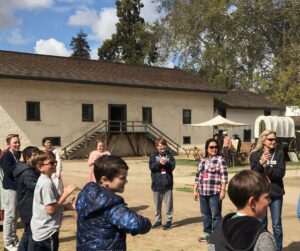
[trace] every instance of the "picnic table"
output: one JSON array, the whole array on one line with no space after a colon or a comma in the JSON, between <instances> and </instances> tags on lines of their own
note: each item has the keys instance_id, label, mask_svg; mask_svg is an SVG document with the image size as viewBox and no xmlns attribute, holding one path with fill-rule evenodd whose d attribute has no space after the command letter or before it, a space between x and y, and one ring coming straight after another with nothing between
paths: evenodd
<instances>
[{"instance_id":1,"label":"picnic table","mask_svg":"<svg viewBox=\"0 0 300 251\"><path fill-rule=\"evenodd\" d=\"M183 149L185 152L187 159L200 160L202 157L203 159L204 154L204 150L201 148L197 147L194 147L190 148L183 148ZM189 156L192 155L192 157Z\"/></svg>"}]
</instances>

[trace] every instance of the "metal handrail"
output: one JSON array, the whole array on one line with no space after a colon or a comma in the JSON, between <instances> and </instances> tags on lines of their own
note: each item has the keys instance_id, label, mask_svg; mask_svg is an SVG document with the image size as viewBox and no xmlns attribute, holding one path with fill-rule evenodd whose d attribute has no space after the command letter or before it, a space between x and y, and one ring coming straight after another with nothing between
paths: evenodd
<instances>
[{"instance_id":1,"label":"metal handrail","mask_svg":"<svg viewBox=\"0 0 300 251\"><path fill-rule=\"evenodd\" d=\"M88 136L89 135L101 129L102 126L103 128L105 123L102 120L102 122L94 127L78 138L73 141L69 144L60 150L64 151L64 154L66 158L66 154L67 148L68 148L72 145L74 145L76 143L81 143L84 139L86 140Z\"/></svg>"},{"instance_id":2,"label":"metal handrail","mask_svg":"<svg viewBox=\"0 0 300 251\"><path fill-rule=\"evenodd\" d=\"M168 145L175 149L178 152L180 145L178 144L164 133L152 124L147 122L139 121L123 121L107 120L103 120L102 122L94 127L78 138L73 141L69 144L61 149L64 153L65 158L67 154L67 148L75 144L79 144L85 140L87 145L87 137L93 133L97 131L106 133L109 132L116 132L114 133L121 132L138 132L140 131L136 129L138 128L142 128L142 131L145 132L151 133L155 136L157 137L161 137L165 138L168 143ZM118 131L114 130L109 130L113 128L119 129ZM131 130L127 130L130 129L131 127Z\"/></svg>"}]
</instances>

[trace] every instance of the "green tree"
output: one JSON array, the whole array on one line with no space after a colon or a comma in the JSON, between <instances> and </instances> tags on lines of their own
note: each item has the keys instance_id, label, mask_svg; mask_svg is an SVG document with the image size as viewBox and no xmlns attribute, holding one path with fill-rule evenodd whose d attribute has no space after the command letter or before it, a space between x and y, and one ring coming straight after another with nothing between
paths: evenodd
<instances>
[{"instance_id":1,"label":"green tree","mask_svg":"<svg viewBox=\"0 0 300 251\"><path fill-rule=\"evenodd\" d=\"M116 0L117 14L119 21L116 25L116 33L112 35L112 38L104 41L102 45L98 50L98 55L100 60L104 60L116 62L123 62L131 64L137 64L139 65L146 64L150 65L155 63L158 57L156 45L156 36L152 33L142 17L140 17L140 12L143 5L140 0Z\"/></svg>"},{"instance_id":2,"label":"green tree","mask_svg":"<svg viewBox=\"0 0 300 251\"><path fill-rule=\"evenodd\" d=\"M77 58L90 59L90 48L88 43L86 39L87 38L87 34L83 32L82 28L79 33L78 32L76 37L72 37L72 39L70 43L70 47L72 48L73 52L71 56L72 57Z\"/></svg>"},{"instance_id":3,"label":"green tree","mask_svg":"<svg viewBox=\"0 0 300 251\"><path fill-rule=\"evenodd\" d=\"M229 89L235 87L246 89L252 86L258 87L277 100L287 102L291 98L283 98L270 91L272 86L284 79L278 75L287 74L289 68L285 67L286 61L282 57L291 57L292 53L286 53L295 49L300 43L300 2L293 0L261 0L257 1L251 0L244 1L238 0L160 0L161 4L160 9L166 14L159 24L161 32L160 41L164 48L168 48L167 54L172 53L176 55L176 61L181 68L193 71L208 81ZM296 88L295 80L292 85Z\"/></svg>"}]
</instances>

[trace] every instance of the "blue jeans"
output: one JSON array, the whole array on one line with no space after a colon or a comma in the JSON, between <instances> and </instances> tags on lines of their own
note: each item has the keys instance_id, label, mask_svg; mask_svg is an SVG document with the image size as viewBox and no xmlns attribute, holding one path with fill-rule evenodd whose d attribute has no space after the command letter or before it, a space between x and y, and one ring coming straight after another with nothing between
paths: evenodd
<instances>
[{"instance_id":1,"label":"blue jeans","mask_svg":"<svg viewBox=\"0 0 300 251\"><path fill-rule=\"evenodd\" d=\"M221 222L222 218L221 212L222 210L222 202L220 199L220 197L218 193L217 195L207 196L200 195L200 208L203 219L204 234L208 236L208 234L209 236L220 222Z\"/></svg>"},{"instance_id":2,"label":"blue jeans","mask_svg":"<svg viewBox=\"0 0 300 251\"><path fill-rule=\"evenodd\" d=\"M300 197L299 195L298 201L297 212L297 216L300 221Z\"/></svg>"},{"instance_id":3,"label":"blue jeans","mask_svg":"<svg viewBox=\"0 0 300 251\"><path fill-rule=\"evenodd\" d=\"M278 251L281 251L282 249L283 236L282 223L281 216L282 212L282 208L283 198L281 197L279 198L271 199L271 203L269 205L270 210L271 214L272 224L273 234L276 242L277 248ZM262 220L262 222L267 230L268 224L267 214Z\"/></svg>"},{"instance_id":4,"label":"blue jeans","mask_svg":"<svg viewBox=\"0 0 300 251\"><path fill-rule=\"evenodd\" d=\"M53 235L46 239L42 241L36 242L38 241L34 241L35 245L35 251L58 251L59 243L59 232L55 232Z\"/></svg>"},{"instance_id":5,"label":"blue jeans","mask_svg":"<svg viewBox=\"0 0 300 251\"><path fill-rule=\"evenodd\" d=\"M32 234L30 226L30 223L25 223L24 226L24 232L22 238L19 243L18 251L33 251L35 250L33 238L32 240Z\"/></svg>"}]
</instances>

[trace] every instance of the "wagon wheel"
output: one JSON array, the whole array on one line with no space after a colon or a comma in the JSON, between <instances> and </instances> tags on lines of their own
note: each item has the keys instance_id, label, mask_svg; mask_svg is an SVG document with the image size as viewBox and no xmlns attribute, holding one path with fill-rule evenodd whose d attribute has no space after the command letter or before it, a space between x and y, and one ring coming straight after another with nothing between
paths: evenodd
<instances>
[{"instance_id":1,"label":"wagon wheel","mask_svg":"<svg viewBox=\"0 0 300 251\"><path fill-rule=\"evenodd\" d=\"M289 152L294 152L296 153L298 158L300 157L300 150L298 144L297 146L297 142L296 138L294 138L290 141L289 148Z\"/></svg>"}]
</instances>

